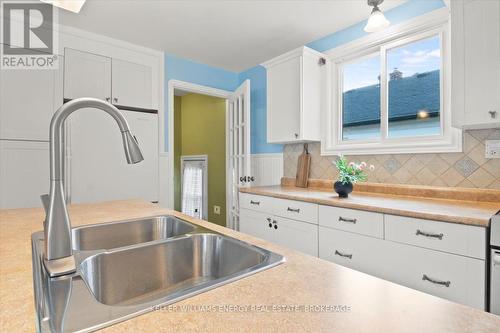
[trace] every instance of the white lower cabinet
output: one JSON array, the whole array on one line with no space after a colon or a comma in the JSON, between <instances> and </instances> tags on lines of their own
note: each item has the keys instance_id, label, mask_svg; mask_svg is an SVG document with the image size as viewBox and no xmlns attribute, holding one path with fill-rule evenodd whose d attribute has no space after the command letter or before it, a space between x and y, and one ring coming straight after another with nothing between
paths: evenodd
<instances>
[{"instance_id":1,"label":"white lower cabinet","mask_svg":"<svg viewBox=\"0 0 500 333\"><path fill-rule=\"evenodd\" d=\"M375 238L344 231L331 229L319 226L319 257L356 270L372 275L383 278L388 278L387 266L381 256L384 255L382 249L385 241L380 239Z\"/></svg>"},{"instance_id":2,"label":"white lower cabinet","mask_svg":"<svg viewBox=\"0 0 500 333\"><path fill-rule=\"evenodd\" d=\"M275 243L292 248L294 249L313 256L318 256L318 226L316 225L279 217L275 217L273 221L273 226L272 230L275 235Z\"/></svg>"},{"instance_id":3,"label":"white lower cabinet","mask_svg":"<svg viewBox=\"0 0 500 333\"><path fill-rule=\"evenodd\" d=\"M272 242L274 234L268 225L272 222L272 216L269 214L262 213L246 209L240 209L240 231Z\"/></svg>"},{"instance_id":4,"label":"white lower cabinet","mask_svg":"<svg viewBox=\"0 0 500 333\"><path fill-rule=\"evenodd\" d=\"M254 235L258 237L368 274L446 299L484 310L486 302L486 264L485 260L486 242L486 228L384 214L337 207L332 207L282 199L250 194L241 194L240 231ZM280 217L281 215L294 213L314 223ZM288 208L298 210L289 212ZM318 214L314 213L317 206Z\"/></svg>"},{"instance_id":5,"label":"white lower cabinet","mask_svg":"<svg viewBox=\"0 0 500 333\"><path fill-rule=\"evenodd\" d=\"M485 261L481 260L437 251L404 244L386 241L383 248L384 253L383 258L389 266L390 274L385 278L393 282L443 298L480 309L485 309Z\"/></svg>"},{"instance_id":6,"label":"white lower cabinet","mask_svg":"<svg viewBox=\"0 0 500 333\"><path fill-rule=\"evenodd\" d=\"M40 195L45 194L49 192L49 142L25 141L16 141L0 140L0 208L20 208L41 207Z\"/></svg>"},{"instance_id":7,"label":"white lower cabinet","mask_svg":"<svg viewBox=\"0 0 500 333\"><path fill-rule=\"evenodd\" d=\"M246 209L240 209L240 231L275 243L284 246L294 249L313 256L318 256L318 234L317 226L309 223L278 217L273 215Z\"/></svg>"}]
</instances>

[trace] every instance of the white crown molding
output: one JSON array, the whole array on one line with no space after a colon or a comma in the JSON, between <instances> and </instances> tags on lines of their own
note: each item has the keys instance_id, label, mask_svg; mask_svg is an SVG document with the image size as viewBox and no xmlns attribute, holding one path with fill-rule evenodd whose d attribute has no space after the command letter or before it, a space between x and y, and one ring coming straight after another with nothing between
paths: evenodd
<instances>
[{"instance_id":1,"label":"white crown molding","mask_svg":"<svg viewBox=\"0 0 500 333\"><path fill-rule=\"evenodd\" d=\"M266 69L274 66L278 64L297 57L301 56L305 54L319 56L324 58L324 54L305 46L300 47L292 50L281 55L271 59L265 62L261 63L261 66L265 67Z\"/></svg>"}]
</instances>

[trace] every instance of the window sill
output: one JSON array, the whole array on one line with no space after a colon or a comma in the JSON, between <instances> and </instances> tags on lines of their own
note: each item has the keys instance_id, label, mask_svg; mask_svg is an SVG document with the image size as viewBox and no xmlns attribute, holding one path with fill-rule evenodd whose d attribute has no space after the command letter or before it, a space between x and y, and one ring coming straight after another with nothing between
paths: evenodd
<instances>
[{"instance_id":1,"label":"window sill","mask_svg":"<svg viewBox=\"0 0 500 333\"><path fill-rule=\"evenodd\" d=\"M343 154L348 155L369 155L392 154L404 154L417 153L421 154L430 153L443 153L462 152L462 130L453 128L448 137L440 137L435 139L423 138L408 138L397 140L356 143L358 142L327 143L324 139L321 144L321 155L327 156Z\"/></svg>"}]
</instances>

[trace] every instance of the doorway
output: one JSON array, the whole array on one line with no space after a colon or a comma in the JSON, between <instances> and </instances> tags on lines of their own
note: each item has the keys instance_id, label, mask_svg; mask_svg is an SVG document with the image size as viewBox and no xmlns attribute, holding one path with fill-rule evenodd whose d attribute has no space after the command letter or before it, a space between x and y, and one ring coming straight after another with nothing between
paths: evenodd
<instances>
[{"instance_id":1,"label":"doorway","mask_svg":"<svg viewBox=\"0 0 500 333\"><path fill-rule=\"evenodd\" d=\"M244 180L250 173L250 83L247 79L238 89L232 92L179 81L171 80L168 84L169 113L168 128L169 166L168 206L182 212L180 155L208 155L207 167L208 171L207 188L208 196L206 209L202 211L202 218L233 229L239 230L239 214L238 187L248 185ZM217 142L212 148L222 150L223 154L212 159L208 151L190 149L194 147L193 138L204 143ZM223 105L223 118L215 116L214 109L206 108L211 104ZM219 171L224 171L223 177L211 177L211 171ZM215 187L224 189L216 194L210 190ZM179 118L189 129L183 132L184 126L179 126ZM198 114L195 118L189 119L188 113ZM200 137L204 133L208 133L208 136ZM182 108L183 100L187 101ZM185 118L181 112L186 112ZM224 198L219 197L221 192ZM219 119L214 123L215 118Z\"/></svg>"}]
</instances>

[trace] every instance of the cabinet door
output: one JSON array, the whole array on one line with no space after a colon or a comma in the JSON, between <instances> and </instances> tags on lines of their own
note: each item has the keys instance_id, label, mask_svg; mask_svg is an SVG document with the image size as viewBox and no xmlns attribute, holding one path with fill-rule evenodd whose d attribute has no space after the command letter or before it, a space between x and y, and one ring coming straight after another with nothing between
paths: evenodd
<instances>
[{"instance_id":1,"label":"cabinet door","mask_svg":"<svg viewBox=\"0 0 500 333\"><path fill-rule=\"evenodd\" d=\"M276 216L272 218L276 223L273 227L275 234L274 239L275 243L294 249L313 256L318 256L318 226L316 225L298 221L277 217Z\"/></svg>"},{"instance_id":2,"label":"cabinet door","mask_svg":"<svg viewBox=\"0 0 500 333\"><path fill-rule=\"evenodd\" d=\"M49 193L49 146L48 142L25 141L14 141L0 140L0 208L18 208L41 207L40 195Z\"/></svg>"},{"instance_id":3,"label":"cabinet door","mask_svg":"<svg viewBox=\"0 0 500 333\"><path fill-rule=\"evenodd\" d=\"M0 139L30 140L49 141L49 126L52 115L62 104L63 100L63 58L59 57L59 69L35 70L0 70Z\"/></svg>"},{"instance_id":4,"label":"cabinet door","mask_svg":"<svg viewBox=\"0 0 500 333\"><path fill-rule=\"evenodd\" d=\"M113 104L131 107L149 109L153 109L152 96L152 71L150 67L121 60L113 59L112 62L112 96Z\"/></svg>"},{"instance_id":5,"label":"cabinet door","mask_svg":"<svg viewBox=\"0 0 500 333\"><path fill-rule=\"evenodd\" d=\"M289 142L299 140L301 135L300 129L301 89L301 57L295 57L267 69L267 141L271 143Z\"/></svg>"},{"instance_id":6,"label":"cabinet door","mask_svg":"<svg viewBox=\"0 0 500 333\"><path fill-rule=\"evenodd\" d=\"M73 99L83 97L92 97L104 100L111 101L111 58L103 56L67 48L65 49L64 76L64 98L69 99Z\"/></svg>"},{"instance_id":7,"label":"cabinet door","mask_svg":"<svg viewBox=\"0 0 500 333\"><path fill-rule=\"evenodd\" d=\"M256 237L261 238L268 241L274 241L273 237L275 233L273 232L274 230L269 226L272 221L272 216L268 214L257 212L251 210L245 209L240 209L240 219L239 223L241 232L249 234Z\"/></svg>"},{"instance_id":8,"label":"cabinet door","mask_svg":"<svg viewBox=\"0 0 500 333\"><path fill-rule=\"evenodd\" d=\"M123 148L121 134L115 120L103 111L92 109L86 109L70 115L69 134L69 144L71 155L69 172L71 181L69 185L72 203L127 199L141 199L151 201L158 201L158 143L156 115L146 114L128 111L122 111L139 143L144 155L145 161L132 165L127 164Z\"/></svg>"},{"instance_id":9,"label":"cabinet door","mask_svg":"<svg viewBox=\"0 0 500 333\"><path fill-rule=\"evenodd\" d=\"M158 177L159 179L158 160L159 151L158 144L158 114L129 111L122 111L126 118L133 134L136 138L143 154L144 160L138 164L129 165L125 163L121 163L124 172L129 178L135 180L129 187L129 191L138 197L143 198L149 201L158 201Z\"/></svg>"},{"instance_id":10,"label":"cabinet door","mask_svg":"<svg viewBox=\"0 0 500 333\"><path fill-rule=\"evenodd\" d=\"M490 124L500 126L500 27L500 1L480 0L464 2L464 57L465 67L465 126L482 126ZM490 111L496 111L496 116L492 117Z\"/></svg>"}]
</instances>

